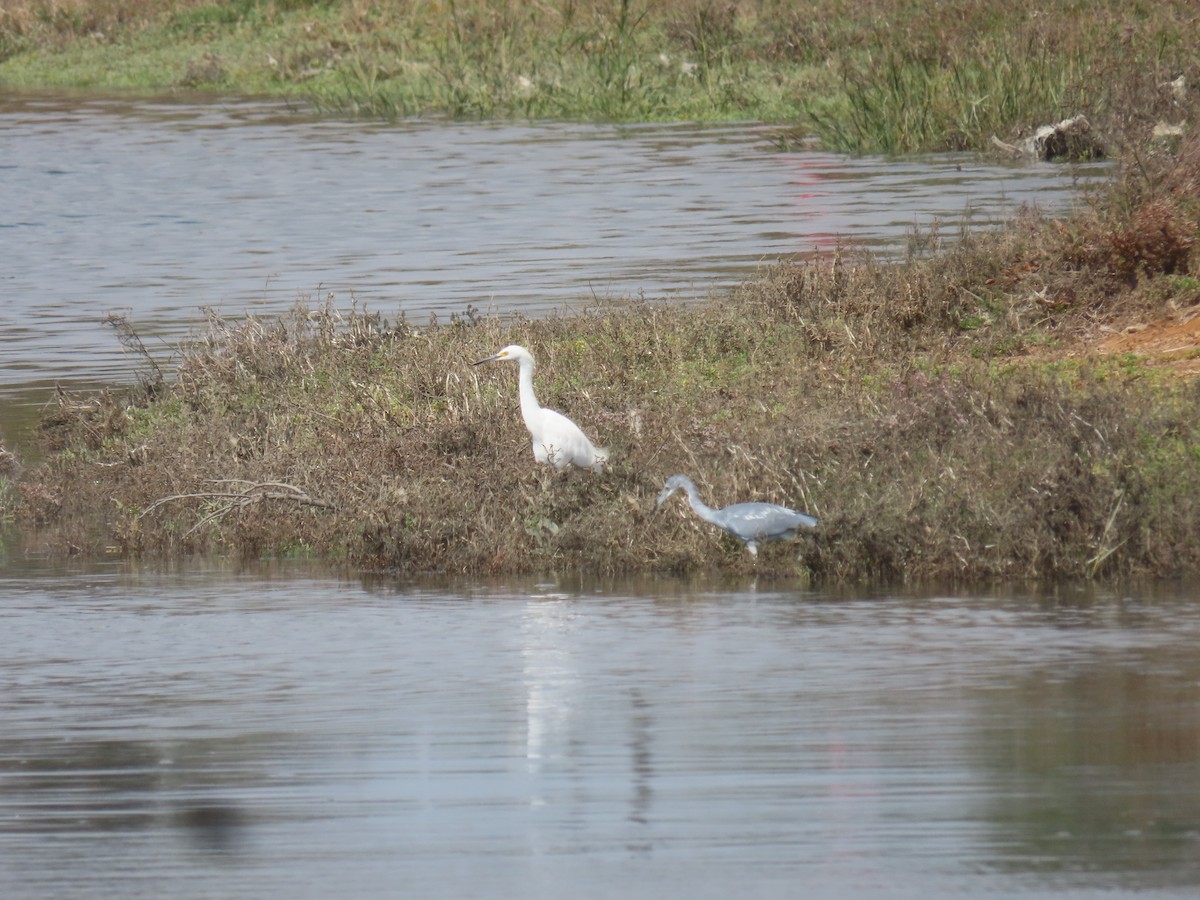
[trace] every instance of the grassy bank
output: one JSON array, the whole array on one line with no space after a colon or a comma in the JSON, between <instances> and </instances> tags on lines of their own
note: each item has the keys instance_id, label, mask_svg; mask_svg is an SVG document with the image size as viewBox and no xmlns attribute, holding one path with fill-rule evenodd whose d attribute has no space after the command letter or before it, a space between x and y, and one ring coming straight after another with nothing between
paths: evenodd
<instances>
[{"instance_id":1,"label":"grassy bank","mask_svg":"<svg viewBox=\"0 0 1200 900\"><path fill-rule=\"evenodd\" d=\"M911 0L818 0L801 6L776 0L631 2L627 0L553 0L549 2L323 2L319 0L170 0L9 0L0 11L0 84L10 89L58 87L155 92L182 90L298 97L324 111L382 116L432 114L609 120L741 119L781 123L781 134L817 137L833 150L898 152L986 147L993 133L1008 141L1046 123L1084 112L1111 146L1161 120L1179 121L1179 102L1193 103L1190 88L1180 96L1162 86L1184 74L1195 85L1200 24L1191 1L1058 3L976 0L946 6Z\"/></svg>"},{"instance_id":2,"label":"grassy bank","mask_svg":"<svg viewBox=\"0 0 1200 900\"><path fill-rule=\"evenodd\" d=\"M416 329L360 311L301 309L279 321L213 322L207 339L187 349L173 378L150 370L135 397L66 398L42 425L48 460L26 476L16 512L34 546L55 552L320 556L360 567L475 573L749 570L749 555L677 504L652 515L653 501L667 474L691 474L711 503L762 498L805 508L823 518L821 528L794 543L765 547L757 568L829 582L1200 574L1200 382L1185 376L1197 350L1162 367L1143 355L1092 353L1097 328L1194 313L1200 301L1196 239L1200 218L1200 142L1191 139L1178 153L1148 151L1092 209L1067 221L1024 216L1002 232L970 237L952 250L892 266L849 255L776 267L724 299L686 310L635 302L582 315L523 322L464 319ZM516 372L499 364L478 370L468 364L513 341L530 346L540 363L534 379L543 404L566 411L613 452L610 471L556 473L535 466L516 406Z\"/></svg>"}]
</instances>

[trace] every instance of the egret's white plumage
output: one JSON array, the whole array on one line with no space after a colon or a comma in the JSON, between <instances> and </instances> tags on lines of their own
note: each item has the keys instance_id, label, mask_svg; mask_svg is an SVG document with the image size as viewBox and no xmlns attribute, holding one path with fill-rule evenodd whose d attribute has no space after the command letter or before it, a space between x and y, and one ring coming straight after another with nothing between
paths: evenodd
<instances>
[{"instance_id":1,"label":"egret's white plumage","mask_svg":"<svg viewBox=\"0 0 1200 900\"><path fill-rule=\"evenodd\" d=\"M757 556L759 542L776 541L794 537L801 528L811 529L817 526L818 518L775 504L756 502L737 503L716 511L701 501L694 483L684 475L673 475L666 479L665 485L656 502L656 511L677 490L685 490L691 506L698 516L743 541L752 555Z\"/></svg>"},{"instance_id":2,"label":"egret's white plumage","mask_svg":"<svg viewBox=\"0 0 1200 900\"><path fill-rule=\"evenodd\" d=\"M516 361L519 365L519 394L522 417L531 436L533 453L538 462L547 463L560 470L571 465L599 471L609 455L605 448L596 448L577 425L559 412L540 406L533 391L532 374L535 366L533 357L527 349L518 345L508 345L495 354L472 364L477 365L492 361Z\"/></svg>"}]
</instances>

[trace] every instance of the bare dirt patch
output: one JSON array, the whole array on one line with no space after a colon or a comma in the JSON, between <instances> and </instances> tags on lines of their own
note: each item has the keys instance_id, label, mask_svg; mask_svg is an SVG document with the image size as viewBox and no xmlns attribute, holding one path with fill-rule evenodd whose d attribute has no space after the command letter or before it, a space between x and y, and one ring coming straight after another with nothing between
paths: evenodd
<instances>
[{"instance_id":1,"label":"bare dirt patch","mask_svg":"<svg viewBox=\"0 0 1200 900\"><path fill-rule=\"evenodd\" d=\"M1150 364L1163 367L1182 377L1190 378L1200 375L1200 304L1152 321L1137 321L1126 324L1114 332L1104 333L1088 350L1099 355L1136 354Z\"/></svg>"}]
</instances>

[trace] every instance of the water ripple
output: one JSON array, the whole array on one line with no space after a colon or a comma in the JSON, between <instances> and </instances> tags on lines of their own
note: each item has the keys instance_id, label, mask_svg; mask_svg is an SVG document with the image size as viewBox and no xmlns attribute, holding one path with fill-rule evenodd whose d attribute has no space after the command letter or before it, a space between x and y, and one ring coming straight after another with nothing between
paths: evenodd
<instances>
[{"instance_id":1,"label":"water ripple","mask_svg":"<svg viewBox=\"0 0 1200 900\"><path fill-rule=\"evenodd\" d=\"M1056 208L1072 203L1080 177L1094 177L1104 169L987 162L961 154L897 160L775 150L757 126L513 124L406 121L388 124L303 118L280 104L168 102L10 97L0 100L1 278L10 301L0 309L0 393L55 379L88 385L127 380L133 363L99 322L109 311L126 311L161 356L196 324L205 305L232 316L283 311L301 295L359 301L384 314L417 320L466 310L537 315L606 299L641 295L687 302L735 285L762 264L851 241L894 253L911 227L943 220L951 234L963 223L992 224L1026 202Z\"/></svg>"}]
</instances>

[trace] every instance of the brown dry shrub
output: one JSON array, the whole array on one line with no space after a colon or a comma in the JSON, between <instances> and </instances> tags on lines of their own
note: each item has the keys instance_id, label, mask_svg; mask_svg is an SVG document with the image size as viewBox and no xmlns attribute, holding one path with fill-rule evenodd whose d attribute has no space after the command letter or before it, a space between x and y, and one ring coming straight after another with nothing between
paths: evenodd
<instances>
[{"instance_id":1,"label":"brown dry shrub","mask_svg":"<svg viewBox=\"0 0 1200 900\"><path fill-rule=\"evenodd\" d=\"M76 396L59 390L55 403L47 407L38 425L38 436L43 449L51 452L64 450L75 444L81 444L89 450L99 450L108 440L122 436L127 426L125 402L115 394L107 391L91 396Z\"/></svg>"},{"instance_id":2,"label":"brown dry shrub","mask_svg":"<svg viewBox=\"0 0 1200 900\"><path fill-rule=\"evenodd\" d=\"M21 472L23 467L18 456L0 443L0 479L11 479L17 477Z\"/></svg>"},{"instance_id":3,"label":"brown dry shrub","mask_svg":"<svg viewBox=\"0 0 1200 900\"><path fill-rule=\"evenodd\" d=\"M1175 152L1165 147L1156 147L1125 159L1116 185L1093 197L1090 211L1058 227L1056 252L1068 264L1109 274L1125 281L1132 277L1171 274L1193 274L1197 271L1196 246L1200 225L1200 134L1190 133Z\"/></svg>"},{"instance_id":4,"label":"brown dry shrub","mask_svg":"<svg viewBox=\"0 0 1200 900\"><path fill-rule=\"evenodd\" d=\"M1184 274L1190 271L1190 256L1196 240L1196 221L1185 215L1177 202L1167 198L1156 198L1141 204L1130 214L1127 221L1097 236L1098 251L1109 259L1113 273L1120 275L1129 275L1141 272L1160 274Z\"/></svg>"}]
</instances>

